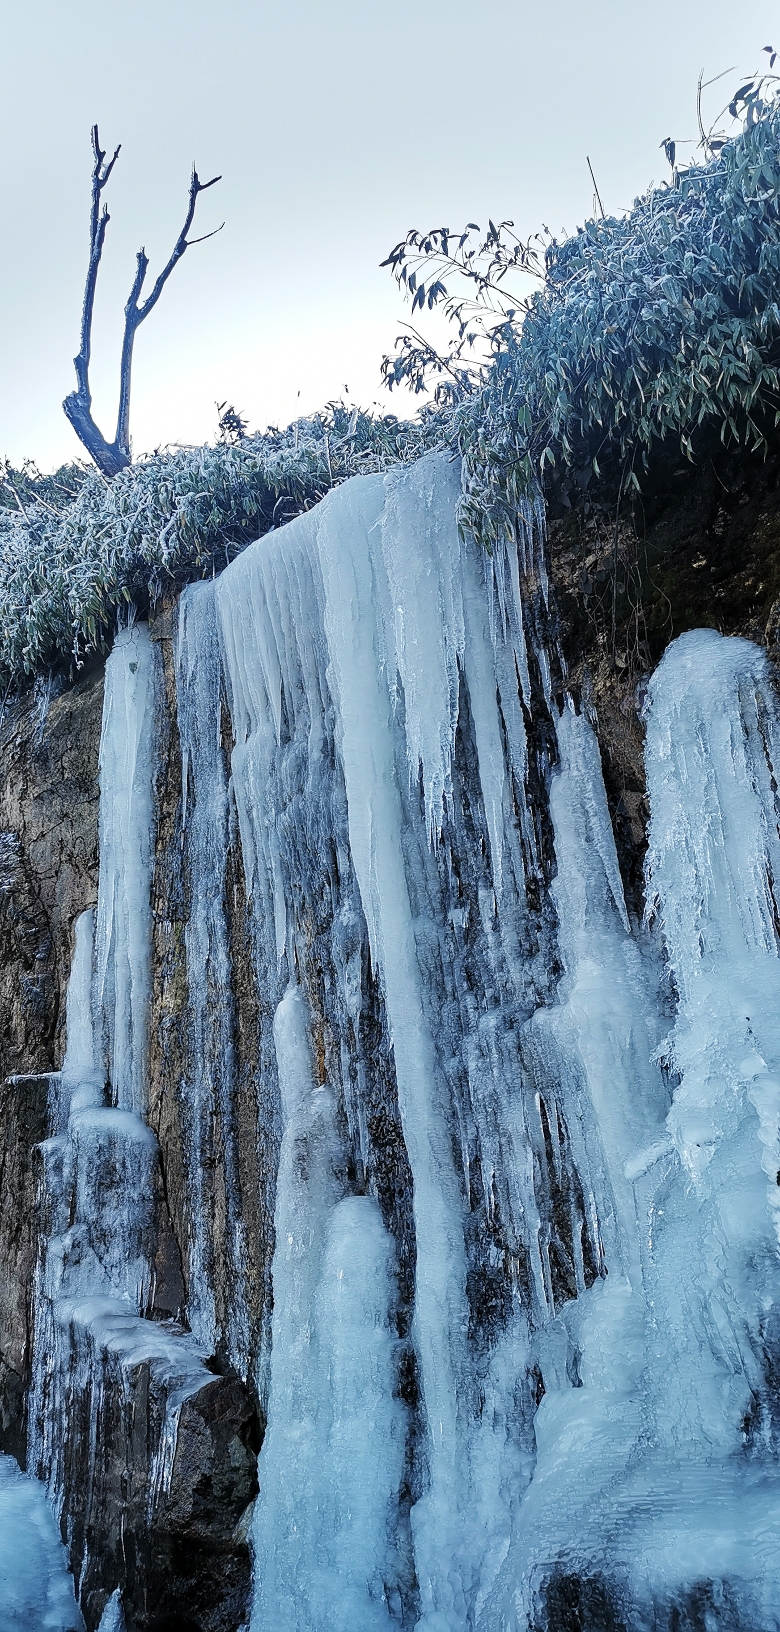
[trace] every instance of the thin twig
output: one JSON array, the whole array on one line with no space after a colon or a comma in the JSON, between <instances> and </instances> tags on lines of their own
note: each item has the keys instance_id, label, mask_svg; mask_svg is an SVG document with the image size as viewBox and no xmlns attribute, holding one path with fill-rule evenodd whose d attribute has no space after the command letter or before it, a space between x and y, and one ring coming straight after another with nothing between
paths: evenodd
<instances>
[{"instance_id":1,"label":"thin twig","mask_svg":"<svg viewBox=\"0 0 780 1632\"><path fill-rule=\"evenodd\" d=\"M605 219L605 213L592 165L589 156L586 155L586 159L593 183L595 194L601 213L602 219Z\"/></svg>"}]
</instances>

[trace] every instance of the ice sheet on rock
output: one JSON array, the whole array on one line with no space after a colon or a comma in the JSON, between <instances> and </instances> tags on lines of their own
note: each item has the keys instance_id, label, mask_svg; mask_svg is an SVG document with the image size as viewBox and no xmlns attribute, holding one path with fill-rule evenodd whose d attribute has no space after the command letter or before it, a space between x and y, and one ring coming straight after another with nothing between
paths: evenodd
<instances>
[{"instance_id":1,"label":"ice sheet on rock","mask_svg":"<svg viewBox=\"0 0 780 1632\"><path fill-rule=\"evenodd\" d=\"M67 1570L65 1552L42 1487L34 1480L23 1475L11 1457L0 1456L0 1626L3 1632L83 1632L83 1621L74 1596L73 1580Z\"/></svg>"},{"instance_id":2,"label":"ice sheet on rock","mask_svg":"<svg viewBox=\"0 0 780 1632\"><path fill-rule=\"evenodd\" d=\"M117 1588L112 1594L105 1606L97 1632L125 1632L125 1624L121 1600L120 1588Z\"/></svg>"},{"instance_id":3,"label":"ice sheet on rock","mask_svg":"<svg viewBox=\"0 0 780 1632\"><path fill-rule=\"evenodd\" d=\"M119 633L106 665L103 717L100 748L100 873L95 941L96 979L96 1006L103 1052L115 1104L143 1115L145 1108L145 1082L150 965L150 906L153 822L154 718L158 656L145 624L137 624Z\"/></svg>"}]
</instances>

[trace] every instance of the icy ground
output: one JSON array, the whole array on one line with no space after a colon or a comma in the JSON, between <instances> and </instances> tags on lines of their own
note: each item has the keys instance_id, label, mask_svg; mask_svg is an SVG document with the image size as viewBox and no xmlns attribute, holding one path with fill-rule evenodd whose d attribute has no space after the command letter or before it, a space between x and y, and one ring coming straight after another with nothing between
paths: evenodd
<instances>
[{"instance_id":1,"label":"icy ground","mask_svg":"<svg viewBox=\"0 0 780 1632\"><path fill-rule=\"evenodd\" d=\"M72 1579L66 1568L65 1553L57 1533L55 1521L41 1487L21 1473L12 1458L0 1455L0 1627L3 1632L82 1632L83 1621L75 1602Z\"/></svg>"}]
</instances>

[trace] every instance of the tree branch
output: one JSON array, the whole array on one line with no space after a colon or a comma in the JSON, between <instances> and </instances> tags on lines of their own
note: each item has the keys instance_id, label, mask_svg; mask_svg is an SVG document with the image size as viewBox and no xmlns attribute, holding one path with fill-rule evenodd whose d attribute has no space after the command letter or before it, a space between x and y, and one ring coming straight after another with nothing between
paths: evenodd
<instances>
[{"instance_id":1,"label":"tree branch","mask_svg":"<svg viewBox=\"0 0 780 1632\"><path fill-rule=\"evenodd\" d=\"M62 405L66 415L80 439L105 475L114 475L117 468L110 447L92 418L89 368L91 356L91 339L95 292L106 232L110 217L106 205L101 209L101 197L121 150L118 145L111 159L106 164L106 152L100 148L98 125L94 124L91 132L93 155L90 221L90 253L82 309L80 349L74 361L78 389L67 397Z\"/></svg>"},{"instance_id":2,"label":"tree branch","mask_svg":"<svg viewBox=\"0 0 780 1632\"><path fill-rule=\"evenodd\" d=\"M105 151L100 148L98 126L92 126L93 165L90 222L90 251L82 311L80 352L74 361L78 389L65 398L63 409L78 436L103 474L110 477L131 463L130 418L130 393L133 349L136 330L155 306L171 273L190 245L215 235L222 227L191 241L187 235L193 222L198 195L219 182L221 175L202 184L193 166L185 221L170 257L142 305L140 299L149 263L144 248L138 251L135 277L125 308L125 321L120 366L120 388L116 435L113 443L108 443L92 418L89 382L92 323L97 280L109 218L106 206L101 209L101 197L120 152L119 145L107 163Z\"/></svg>"}]
</instances>

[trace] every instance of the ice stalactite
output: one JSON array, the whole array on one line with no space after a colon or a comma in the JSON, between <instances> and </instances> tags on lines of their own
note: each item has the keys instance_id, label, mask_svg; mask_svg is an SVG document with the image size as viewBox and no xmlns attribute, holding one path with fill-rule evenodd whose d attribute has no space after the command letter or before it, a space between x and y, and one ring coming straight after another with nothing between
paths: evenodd
<instances>
[{"instance_id":1,"label":"ice stalactite","mask_svg":"<svg viewBox=\"0 0 780 1632\"><path fill-rule=\"evenodd\" d=\"M397 1342L393 1329L391 1247L375 1202L367 1196L346 1196L346 1161L330 1089L314 1084L304 1009L298 989L289 987L273 1021L285 1122L279 1165L276 1211L277 1248L274 1263L274 1336L271 1365L268 1427L259 1465L261 1491L255 1528L256 1588L252 1626L286 1632L312 1632L324 1626L349 1625L389 1632L393 1624L387 1601L399 1601L398 1498L405 1457L404 1409L396 1398Z\"/></svg>"},{"instance_id":2,"label":"ice stalactite","mask_svg":"<svg viewBox=\"0 0 780 1632\"><path fill-rule=\"evenodd\" d=\"M304 978L320 1071L329 1056L358 1169L381 1190L370 1126L371 1075L391 1074L410 1171L410 1215L394 1245L402 1260L414 1231L412 1325L424 1438L411 1513L420 1625L430 1629L467 1626L483 1557L506 1546L497 1488L507 1469L527 1461L517 1374L511 1375L509 1332L478 1380L469 1354L468 1143L489 1187L501 1166L501 1138L524 1140L521 1065L513 1037L514 1011L525 1012L534 978L526 966L525 856L537 864L537 837L526 803L528 667L519 612L503 578L491 612L482 561L459 537L455 522L456 472L438 455L411 471L351 481L311 512L245 552L217 582L217 604L235 740L232 766L246 872L258 925L258 980L281 1001L284 980ZM440 959L457 950L466 922L492 984L505 988L509 1013L479 1014ZM381 987L387 1053L368 1060L357 1048L373 976ZM534 1205L524 1156L522 1175L509 1181L515 1226ZM311 969L311 940L319 934L326 1009L321 1017ZM507 1316L524 1370L527 1315ZM257 1628L273 1624L258 1563ZM319 930L310 879L319 862L325 894ZM433 852L445 834L452 857L450 878L442 877ZM272 1355L269 1422L278 1424L282 1407ZM476 858L458 852L467 824L477 824ZM311 1624L335 1629L344 1625L334 1605ZM483 1523L475 1534L473 1514L477 1487ZM454 869L470 871L460 900ZM457 747L466 709L469 740ZM520 670L527 688L522 702L516 688ZM273 1284L282 1271L278 1238ZM271 1558L266 1535L257 1557Z\"/></svg>"},{"instance_id":3,"label":"ice stalactite","mask_svg":"<svg viewBox=\"0 0 780 1632\"><path fill-rule=\"evenodd\" d=\"M192 1331L211 1353L217 1348L218 1326L214 1289L213 1232L214 1197L205 1187L206 1174L214 1169L218 1153L223 1175L222 1200L226 1216L225 1242L230 1262L223 1267L223 1278L230 1290L224 1347L234 1368L246 1377L249 1363L249 1337L247 1325L245 1222L241 1214L235 1105L235 1012L225 898L230 826L227 767L222 745L222 682L212 584L197 584L187 588L181 596L176 654L176 701L182 760L182 859L189 877L189 913L185 933L187 973L188 1076L180 1087L188 1177L189 1261L187 1314Z\"/></svg>"},{"instance_id":4,"label":"ice stalactite","mask_svg":"<svg viewBox=\"0 0 780 1632\"><path fill-rule=\"evenodd\" d=\"M151 881L153 820L153 732L156 674L155 653L145 624L135 624L119 634L107 665L100 750L100 880L95 941L96 1010L104 1063L111 1082L113 1104L142 1116L146 1109L147 1019L150 975Z\"/></svg>"},{"instance_id":5,"label":"ice stalactite","mask_svg":"<svg viewBox=\"0 0 780 1632\"><path fill-rule=\"evenodd\" d=\"M768 1536L778 1521L780 1497L770 1471L777 1444L776 1376L780 1347L777 1228L780 1160L780 921L776 891L780 868L780 716L766 654L748 642L703 630L683 636L670 648L650 683L647 765L651 812L648 870L650 905L657 911L677 998L676 1022L664 1047L675 1086L667 1127L672 1152L663 1159L661 1177L646 1196L646 1283L652 1310L652 1350L663 1358L652 1366L650 1390L658 1442L688 1496L685 1543L675 1542L672 1513L658 1513L655 1565L659 1591L668 1592L681 1565L733 1579L762 1626L777 1625L777 1560Z\"/></svg>"}]
</instances>

